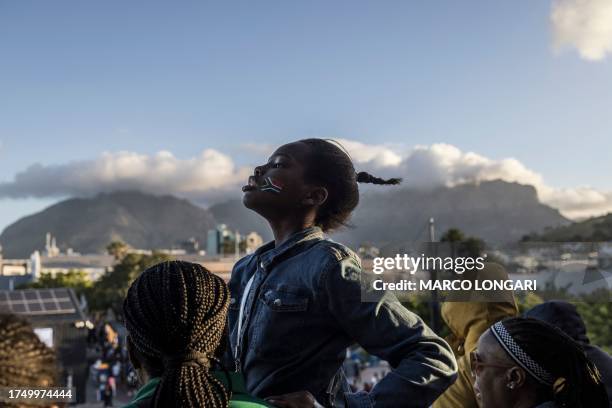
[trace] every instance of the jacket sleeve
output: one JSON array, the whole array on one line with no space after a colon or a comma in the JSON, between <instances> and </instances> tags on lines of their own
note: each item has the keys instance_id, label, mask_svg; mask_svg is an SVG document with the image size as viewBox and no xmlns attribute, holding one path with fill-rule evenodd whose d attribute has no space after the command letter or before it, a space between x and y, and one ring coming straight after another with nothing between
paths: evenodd
<instances>
[{"instance_id":1,"label":"jacket sleeve","mask_svg":"<svg viewBox=\"0 0 612 408\"><path fill-rule=\"evenodd\" d=\"M456 378L457 364L451 349L445 341L428 328L421 318L401 305L395 296L389 292L375 291L361 268L360 261L352 254L341 260L329 263L321 277L327 296L331 312L347 335L362 346L366 351L388 362L394 368L369 393L363 392L345 394L348 407L374 407L378 408L395 407L429 407Z\"/></svg>"}]
</instances>

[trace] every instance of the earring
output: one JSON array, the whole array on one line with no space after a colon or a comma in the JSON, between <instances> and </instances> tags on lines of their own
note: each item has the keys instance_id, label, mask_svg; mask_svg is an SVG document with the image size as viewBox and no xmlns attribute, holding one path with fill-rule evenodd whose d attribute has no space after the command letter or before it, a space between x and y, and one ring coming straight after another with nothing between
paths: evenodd
<instances>
[{"instance_id":1,"label":"earring","mask_svg":"<svg viewBox=\"0 0 612 408\"><path fill-rule=\"evenodd\" d=\"M515 384L513 383L509 383L508 385L507 383L507 388L510 388L508 389L513 390L515 386Z\"/></svg>"}]
</instances>

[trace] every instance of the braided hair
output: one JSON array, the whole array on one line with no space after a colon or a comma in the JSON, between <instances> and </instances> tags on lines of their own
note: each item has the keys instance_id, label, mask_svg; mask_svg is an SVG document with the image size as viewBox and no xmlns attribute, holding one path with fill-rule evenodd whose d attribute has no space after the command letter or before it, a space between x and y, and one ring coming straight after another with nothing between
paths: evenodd
<instances>
[{"instance_id":1,"label":"braided hair","mask_svg":"<svg viewBox=\"0 0 612 408\"><path fill-rule=\"evenodd\" d=\"M51 387L56 385L57 377L57 370L55 353L40 340L26 320L13 314L0 314L0 387Z\"/></svg>"},{"instance_id":2,"label":"braided hair","mask_svg":"<svg viewBox=\"0 0 612 408\"><path fill-rule=\"evenodd\" d=\"M531 318L516 317L507 319L502 322L507 331L513 339L523 350L527 354L554 377L554 382L551 386L547 386L528 375L530 383L535 387L539 403L552 400L561 408L608 408L607 394L599 371L587 357L581 345L556 327L545 322Z\"/></svg>"},{"instance_id":3,"label":"braided hair","mask_svg":"<svg viewBox=\"0 0 612 408\"><path fill-rule=\"evenodd\" d=\"M167 261L151 267L143 272L134 282L129 289L123 305L129 345L147 372L153 376L162 376L154 395L152 407L167 407L171 406L224 408L229 406L230 392L219 379L215 378L210 372L211 360L215 362L222 351L220 347L226 335L226 319L229 303L229 291L223 280L198 264L180 261Z\"/></svg>"},{"instance_id":4,"label":"braided hair","mask_svg":"<svg viewBox=\"0 0 612 408\"><path fill-rule=\"evenodd\" d=\"M328 190L328 196L326 201L319 209L314 223L325 231L330 231L347 225L347 221L353 211L359 203L359 192L357 183L367 183L381 185L396 185L401 182L401 178L382 179L365 172L356 173L351 158L344 148L337 141L315 138L299 140L310 147L309 162L306 166L306 181L320 184Z\"/></svg>"}]
</instances>

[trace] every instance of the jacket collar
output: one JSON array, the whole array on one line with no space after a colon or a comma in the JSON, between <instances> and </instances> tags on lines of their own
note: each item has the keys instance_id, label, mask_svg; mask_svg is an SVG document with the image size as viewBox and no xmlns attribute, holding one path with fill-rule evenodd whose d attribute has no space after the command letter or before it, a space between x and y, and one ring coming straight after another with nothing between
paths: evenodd
<instances>
[{"instance_id":1,"label":"jacket collar","mask_svg":"<svg viewBox=\"0 0 612 408\"><path fill-rule=\"evenodd\" d=\"M264 269L266 268L276 260L290 251L300 244L315 240L320 240L324 238L324 234L319 226L313 226L295 233L279 246L275 248L275 241L270 241L256 250L254 254L261 264Z\"/></svg>"}]
</instances>

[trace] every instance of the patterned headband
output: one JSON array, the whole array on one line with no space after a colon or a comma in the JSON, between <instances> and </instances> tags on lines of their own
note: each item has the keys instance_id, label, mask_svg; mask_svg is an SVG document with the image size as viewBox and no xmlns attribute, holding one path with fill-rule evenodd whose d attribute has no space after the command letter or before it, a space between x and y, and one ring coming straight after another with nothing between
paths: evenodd
<instances>
[{"instance_id":1,"label":"patterned headband","mask_svg":"<svg viewBox=\"0 0 612 408\"><path fill-rule=\"evenodd\" d=\"M540 382L546 385L552 386L554 381L553 376L526 353L523 350L514 340L500 320L492 326L491 325L492 332L501 345L514 361L524 369L533 377Z\"/></svg>"}]
</instances>

